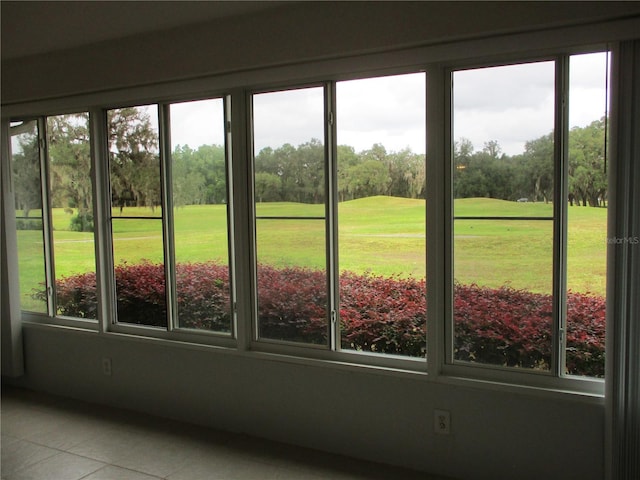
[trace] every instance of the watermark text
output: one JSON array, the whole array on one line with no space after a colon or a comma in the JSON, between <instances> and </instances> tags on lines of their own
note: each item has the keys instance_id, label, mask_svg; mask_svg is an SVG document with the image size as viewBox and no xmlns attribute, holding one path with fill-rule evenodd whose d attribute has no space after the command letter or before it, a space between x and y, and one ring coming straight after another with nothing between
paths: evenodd
<instances>
[{"instance_id":1,"label":"watermark text","mask_svg":"<svg viewBox=\"0 0 640 480\"><path fill-rule=\"evenodd\" d=\"M636 245L640 244L640 237L636 236L632 236L628 237L606 237L606 244L617 245L627 244L630 245Z\"/></svg>"}]
</instances>

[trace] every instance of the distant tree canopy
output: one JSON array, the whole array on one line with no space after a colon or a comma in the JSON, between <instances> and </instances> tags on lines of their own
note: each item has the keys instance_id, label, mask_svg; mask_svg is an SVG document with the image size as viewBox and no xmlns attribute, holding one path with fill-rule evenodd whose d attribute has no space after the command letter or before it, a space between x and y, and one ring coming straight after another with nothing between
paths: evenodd
<instances>
[{"instance_id":1,"label":"distant tree canopy","mask_svg":"<svg viewBox=\"0 0 640 480\"><path fill-rule=\"evenodd\" d=\"M397 152L387 152L383 145L374 144L371 149L356 153L352 146L338 145L338 193L340 201L376 195L383 195L414 198L419 198L424 195L425 181L425 155L412 153L408 148ZM256 197L258 201L286 201L308 203L318 203L324 201L325 174L324 169L324 146L319 140L314 139L297 147L287 144L275 149L268 147L261 150L255 157L255 181Z\"/></svg>"},{"instance_id":2,"label":"distant tree canopy","mask_svg":"<svg viewBox=\"0 0 640 480\"><path fill-rule=\"evenodd\" d=\"M17 147L13 153L12 158L12 177L14 188L14 198L16 210L21 210L24 217L28 217L31 210L41 209L40 158L39 154L38 139L35 122L22 126L23 132L16 135Z\"/></svg>"},{"instance_id":3,"label":"distant tree canopy","mask_svg":"<svg viewBox=\"0 0 640 480\"><path fill-rule=\"evenodd\" d=\"M523 154L509 156L501 153L499 145L494 141L486 142L482 151L474 152L473 146L468 139L462 138L454 144L454 172L453 190L454 198L487 197L514 201L525 198L531 201L552 201L554 180L553 152L554 148L553 133L526 142ZM584 127L573 127L569 133L568 200L573 205L604 206L607 199L607 177L605 165L605 144L604 140L605 122L604 117Z\"/></svg>"},{"instance_id":4,"label":"distant tree canopy","mask_svg":"<svg viewBox=\"0 0 640 480\"><path fill-rule=\"evenodd\" d=\"M462 138L454 143L454 166L453 193L455 198L485 197L508 200L551 201L553 197L553 137L551 133L526 142L523 154L505 155L497 141L487 141L481 151L476 151L468 139ZM129 206L144 206L152 208L160 204L161 185L158 135L145 111L133 107L110 111L108 117L111 192L113 205L122 209ZM425 156L406 149L388 152L382 144L374 144L370 149L357 152L352 146L338 145L337 191L339 201L378 195L425 199L426 172ZM308 203L325 202L325 149L321 141L312 139L297 146L286 144L276 148L265 147L255 157L255 195L258 202L282 201ZM91 211L90 145L87 114L51 116L47 121L51 185L52 207L77 208L79 214ZM177 145L171 154L173 202L175 206L227 203L226 155L224 145L202 145L195 149L187 145ZM603 118L583 127L572 128L569 139L569 203L601 207L607 200L607 181L604 160L604 136L605 122ZM17 208L28 214L29 210L40 208L39 158L37 136L35 131L16 137L20 148L12 155Z\"/></svg>"}]
</instances>

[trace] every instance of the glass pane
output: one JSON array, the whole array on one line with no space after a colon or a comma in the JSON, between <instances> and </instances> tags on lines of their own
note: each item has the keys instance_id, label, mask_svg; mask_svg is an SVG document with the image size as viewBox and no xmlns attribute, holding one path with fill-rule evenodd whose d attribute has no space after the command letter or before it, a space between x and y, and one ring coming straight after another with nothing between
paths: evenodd
<instances>
[{"instance_id":1,"label":"glass pane","mask_svg":"<svg viewBox=\"0 0 640 480\"><path fill-rule=\"evenodd\" d=\"M425 73L337 82L338 193L339 197L338 212L341 347L345 349L421 357L426 355L426 321L425 168L426 126Z\"/></svg>"},{"instance_id":2,"label":"glass pane","mask_svg":"<svg viewBox=\"0 0 640 480\"><path fill-rule=\"evenodd\" d=\"M493 199L489 203L493 212L510 216L537 216L537 209L525 203L548 204L553 196L554 68L554 62L536 63L487 68L453 72L454 96L453 107L454 149L453 192L455 198L474 198ZM456 210L454 215L462 215Z\"/></svg>"},{"instance_id":3,"label":"glass pane","mask_svg":"<svg viewBox=\"0 0 640 480\"><path fill-rule=\"evenodd\" d=\"M454 234L454 256L455 274L454 297L454 359L503 366L531 368L549 370L551 361L553 232L552 221L486 220L456 220Z\"/></svg>"},{"instance_id":4,"label":"glass pane","mask_svg":"<svg viewBox=\"0 0 640 480\"><path fill-rule=\"evenodd\" d=\"M259 260L257 268L259 333L262 338L318 344L328 344L327 304L325 224L323 220L262 219L256 221L256 241Z\"/></svg>"},{"instance_id":5,"label":"glass pane","mask_svg":"<svg viewBox=\"0 0 640 480\"><path fill-rule=\"evenodd\" d=\"M324 109L324 91L320 87L259 94L253 96L254 153L256 214L256 249L258 288L258 332L260 338L328 345L328 331L326 263L325 199Z\"/></svg>"},{"instance_id":6,"label":"glass pane","mask_svg":"<svg viewBox=\"0 0 640 480\"><path fill-rule=\"evenodd\" d=\"M554 62L542 62L453 72L454 93L453 112L454 141L453 164L454 228L454 359L485 364L546 370L550 369L553 260L553 205Z\"/></svg>"},{"instance_id":7,"label":"glass pane","mask_svg":"<svg viewBox=\"0 0 640 480\"><path fill-rule=\"evenodd\" d=\"M113 218L112 222L115 275L117 302L117 322L162 327L167 327L167 319L163 246L162 223L160 219L123 219Z\"/></svg>"},{"instance_id":8,"label":"glass pane","mask_svg":"<svg viewBox=\"0 0 640 480\"><path fill-rule=\"evenodd\" d=\"M53 232L57 314L82 318L97 319L96 273L94 242L94 227L92 203L91 165L88 113L47 117L48 152L51 214L53 225Z\"/></svg>"},{"instance_id":9,"label":"glass pane","mask_svg":"<svg viewBox=\"0 0 640 480\"><path fill-rule=\"evenodd\" d=\"M157 105L111 110L107 112L109 135L110 181L112 200L112 226L118 322L163 327L167 326L161 199L161 191L157 120L158 114Z\"/></svg>"},{"instance_id":10,"label":"glass pane","mask_svg":"<svg viewBox=\"0 0 640 480\"><path fill-rule=\"evenodd\" d=\"M42 195L40 171L40 154L37 121L11 124L12 169L15 197L18 261L20 280L20 297L22 310L43 313L47 313L46 277L44 257L44 229L42 215Z\"/></svg>"},{"instance_id":11,"label":"glass pane","mask_svg":"<svg viewBox=\"0 0 640 480\"><path fill-rule=\"evenodd\" d=\"M567 259L567 331L566 370L568 374L604 377L605 337L606 273L606 243L608 194L605 135L608 106L607 84L608 68L606 51L592 54L570 56L569 125L569 189ZM613 243L627 239L608 239Z\"/></svg>"},{"instance_id":12,"label":"glass pane","mask_svg":"<svg viewBox=\"0 0 640 480\"><path fill-rule=\"evenodd\" d=\"M170 106L172 152L171 156L174 223L178 323L180 327L223 332L231 332L231 307L228 242L227 180L225 150L224 108L222 99L177 103Z\"/></svg>"},{"instance_id":13,"label":"glass pane","mask_svg":"<svg viewBox=\"0 0 640 480\"><path fill-rule=\"evenodd\" d=\"M324 173L325 165L324 142L324 100L323 89L319 87L259 94L253 96L255 193L258 215L281 216L307 216L311 213L295 204L314 205L323 205L325 201L325 190ZM268 213L260 210L262 203L278 203ZM317 215L319 209L311 207L312 215Z\"/></svg>"},{"instance_id":14,"label":"glass pane","mask_svg":"<svg viewBox=\"0 0 640 480\"><path fill-rule=\"evenodd\" d=\"M109 138L110 180L113 216L152 216L161 217L161 187L159 161L158 130L158 111L156 105L116 109L107 111Z\"/></svg>"}]
</instances>

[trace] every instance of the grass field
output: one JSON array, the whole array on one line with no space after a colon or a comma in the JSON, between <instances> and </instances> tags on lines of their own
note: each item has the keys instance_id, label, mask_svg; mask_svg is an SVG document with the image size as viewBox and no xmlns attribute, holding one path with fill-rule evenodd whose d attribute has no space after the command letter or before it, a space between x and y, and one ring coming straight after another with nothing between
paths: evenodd
<instances>
[{"instance_id":1,"label":"grass field","mask_svg":"<svg viewBox=\"0 0 640 480\"><path fill-rule=\"evenodd\" d=\"M475 283L492 287L507 285L515 288L549 293L551 283L552 221L541 220L456 220L454 225L455 279L461 283ZM425 213L423 201L399 198L371 197L339 204L339 232L340 268L358 273L369 272L376 274L421 277L425 276ZM570 290L605 295L606 208L569 207L568 246L568 284ZM258 261L279 266L325 267L324 219L285 219L257 219ZM177 262L226 260L228 248L226 237L226 207L221 205L177 207L174 214ZM162 235L160 219L120 219L114 210L114 263L158 262L162 261ZM70 214L55 208L53 214L56 277L86 272L93 269L94 247L91 233L69 232ZM21 292L24 300L32 309L41 310L30 298L30 292L44 280L42 261L42 233L37 231L18 231ZM551 204L521 203L487 199L462 199L455 202L455 215L460 216L551 216ZM258 204L258 217L324 217L324 206L287 203ZM124 215L160 215L160 210L126 208Z\"/></svg>"}]
</instances>

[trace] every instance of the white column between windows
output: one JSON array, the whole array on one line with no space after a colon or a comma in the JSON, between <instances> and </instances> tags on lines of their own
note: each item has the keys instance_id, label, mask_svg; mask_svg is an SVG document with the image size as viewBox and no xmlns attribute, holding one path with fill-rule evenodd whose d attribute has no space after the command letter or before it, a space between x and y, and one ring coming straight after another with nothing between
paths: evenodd
<instances>
[{"instance_id":1,"label":"white column between windows","mask_svg":"<svg viewBox=\"0 0 640 480\"><path fill-rule=\"evenodd\" d=\"M165 292L167 331L171 331L179 327L176 294L175 242L174 229L172 175L170 105L166 104L158 104L160 178L161 182L161 194L163 237L164 267L165 277Z\"/></svg>"},{"instance_id":2,"label":"white column between windows","mask_svg":"<svg viewBox=\"0 0 640 480\"><path fill-rule=\"evenodd\" d=\"M451 248L453 240L451 225L451 107L451 74L440 65L433 65L427 69L427 99L426 192L426 251L427 341L427 372L434 376L440 373L443 365L453 359L451 309L450 303L453 293L453 281L451 273Z\"/></svg>"},{"instance_id":3,"label":"white column between windows","mask_svg":"<svg viewBox=\"0 0 640 480\"><path fill-rule=\"evenodd\" d=\"M96 277L98 324L99 332L109 331L111 325L115 322L116 308L115 283L113 265L113 251L111 231L111 200L109 176L109 154L107 148L107 125L106 110L97 108L91 110L89 116L92 166L91 171L93 188L94 230L95 239Z\"/></svg>"},{"instance_id":4,"label":"white column between windows","mask_svg":"<svg viewBox=\"0 0 640 480\"><path fill-rule=\"evenodd\" d=\"M554 211L553 272L553 312L551 370L553 374L559 377L564 375L566 360L566 320L567 252L568 189L569 113L569 56L563 55L556 59L555 66L555 96L554 149L554 190L553 195Z\"/></svg>"},{"instance_id":5,"label":"white column between windows","mask_svg":"<svg viewBox=\"0 0 640 480\"><path fill-rule=\"evenodd\" d=\"M254 245L253 204L252 171L252 152L250 127L251 109L246 91L240 88L231 92L231 109L229 121L231 121L231 142L230 146L233 176L232 193L234 235L235 241L234 258L236 278L238 283L235 300L236 305L234 310L236 322L237 349L241 351L249 349L253 338L253 333L257 321L256 317L254 292L257 283L253 266Z\"/></svg>"},{"instance_id":6,"label":"white column between windows","mask_svg":"<svg viewBox=\"0 0 640 480\"><path fill-rule=\"evenodd\" d=\"M607 315L606 412L605 471L607 480L640 478L640 362L640 137L640 39L621 43L612 53L612 91L610 163L610 190L607 265Z\"/></svg>"},{"instance_id":7,"label":"white column between windows","mask_svg":"<svg viewBox=\"0 0 640 480\"><path fill-rule=\"evenodd\" d=\"M0 174L1 188L0 193L0 253L0 300L1 309L0 314L2 334L1 338L2 366L2 376L18 377L24 374L24 365L19 284L18 280L17 241L13 184L11 176L11 151L9 130L10 126L8 121L2 121L0 145L2 149L0 160Z\"/></svg>"}]
</instances>

